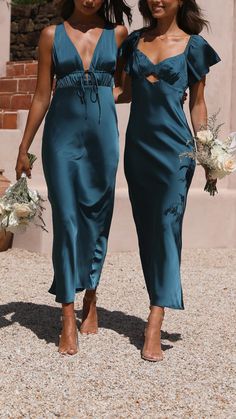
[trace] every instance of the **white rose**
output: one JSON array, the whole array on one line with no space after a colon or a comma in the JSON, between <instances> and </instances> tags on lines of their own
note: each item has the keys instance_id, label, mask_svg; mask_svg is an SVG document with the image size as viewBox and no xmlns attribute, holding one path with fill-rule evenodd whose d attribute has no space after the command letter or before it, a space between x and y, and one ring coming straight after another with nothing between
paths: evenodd
<instances>
[{"instance_id":1,"label":"white rose","mask_svg":"<svg viewBox=\"0 0 236 419\"><path fill-rule=\"evenodd\" d=\"M15 203L13 209L14 207L14 212L16 216L17 217L22 218L26 218L34 214L31 207L27 204L21 204Z\"/></svg>"},{"instance_id":2,"label":"white rose","mask_svg":"<svg viewBox=\"0 0 236 419\"><path fill-rule=\"evenodd\" d=\"M225 169L229 174L234 172L236 169L236 161L235 157L231 157L233 156L229 157L229 158L225 160L224 165Z\"/></svg>"},{"instance_id":3,"label":"white rose","mask_svg":"<svg viewBox=\"0 0 236 419\"><path fill-rule=\"evenodd\" d=\"M203 144L207 144L211 143L211 142L213 139L213 135L211 131L209 130L202 130L198 132L197 133L196 138L197 136L197 141L198 141Z\"/></svg>"},{"instance_id":4,"label":"white rose","mask_svg":"<svg viewBox=\"0 0 236 419\"><path fill-rule=\"evenodd\" d=\"M211 160L215 161L216 166L219 162L219 165L228 155L222 148L220 145L216 144L212 147L211 152Z\"/></svg>"},{"instance_id":5,"label":"white rose","mask_svg":"<svg viewBox=\"0 0 236 419\"><path fill-rule=\"evenodd\" d=\"M215 170L212 171L211 174L213 178L217 178L221 179L227 175L231 174L232 173L236 170L236 160L234 156L228 156L224 156L218 160Z\"/></svg>"}]
</instances>

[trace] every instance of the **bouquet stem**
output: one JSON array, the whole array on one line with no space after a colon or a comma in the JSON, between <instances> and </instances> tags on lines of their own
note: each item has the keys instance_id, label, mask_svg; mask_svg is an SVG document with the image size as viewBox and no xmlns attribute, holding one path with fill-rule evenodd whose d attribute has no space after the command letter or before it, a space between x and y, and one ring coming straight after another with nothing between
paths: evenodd
<instances>
[{"instance_id":1,"label":"bouquet stem","mask_svg":"<svg viewBox=\"0 0 236 419\"><path fill-rule=\"evenodd\" d=\"M204 191L208 192L210 195L211 196L215 196L216 192L217 194L218 192L216 185L216 181L207 180L206 185L205 183Z\"/></svg>"}]
</instances>

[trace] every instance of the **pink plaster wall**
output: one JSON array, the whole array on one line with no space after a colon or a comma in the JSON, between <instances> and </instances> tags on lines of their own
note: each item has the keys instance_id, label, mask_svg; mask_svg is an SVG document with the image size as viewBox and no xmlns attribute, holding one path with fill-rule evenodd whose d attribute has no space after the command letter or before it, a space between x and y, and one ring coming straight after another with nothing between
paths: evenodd
<instances>
[{"instance_id":1,"label":"pink plaster wall","mask_svg":"<svg viewBox=\"0 0 236 419\"><path fill-rule=\"evenodd\" d=\"M5 63L9 60L10 52L10 14L11 6L4 0L0 0L0 77L4 75L5 75Z\"/></svg>"}]
</instances>

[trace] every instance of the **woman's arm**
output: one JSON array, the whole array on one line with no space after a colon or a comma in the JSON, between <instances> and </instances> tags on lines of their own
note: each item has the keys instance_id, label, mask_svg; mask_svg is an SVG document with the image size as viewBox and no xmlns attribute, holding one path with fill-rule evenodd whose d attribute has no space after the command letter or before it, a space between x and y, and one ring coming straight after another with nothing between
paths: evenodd
<instances>
[{"instance_id":1,"label":"woman's arm","mask_svg":"<svg viewBox=\"0 0 236 419\"><path fill-rule=\"evenodd\" d=\"M55 26L49 26L42 31L39 42L39 49L38 72L36 89L29 112L23 137L20 146L15 170L17 179L19 179L23 171L29 177L31 177L31 172L29 160L27 156L27 153L37 131L46 113L50 103L54 73L53 73L52 50L53 42L55 31Z\"/></svg>"},{"instance_id":2,"label":"woman's arm","mask_svg":"<svg viewBox=\"0 0 236 419\"><path fill-rule=\"evenodd\" d=\"M202 80L197 83L194 84L190 89L190 99L189 103L191 119L193 128L195 135L202 127L206 127L207 123L207 109L204 96L205 84L205 76Z\"/></svg>"},{"instance_id":3,"label":"woman's arm","mask_svg":"<svg viewBox=\"0 0 236 419\"><path fill-rule=\"evenodd\" d=\"M121 57L118 63L118 68L120 72L120 76L119 81L115 86L113 93L114 95L115 103L119 104L124 103L130 103L132 100L131 78L124 70L125 65L124 61Z\"/></svg>"},{"instance_id":4,"label":"woman's arm","mask_svg":"<svg viewBox=\"0 0 236 419\"><path fill-rule=\"evenodd\" d=\"M115 87L113 90L114 97L115 101L115 103L129 103L131 100L131 86L130 77L124 72L125 62L124 58L123 57L119 57L117 63L116 71L115 74L114 79L115 83ZM127 37L128 36L128 32L126 27L122 26L117 26L116 29L116 39L118 48L120 48L123 43Z\"/></svg>"},{"instance_id":5,"label":"woman's arm","mask_svg":"<svg viewBox=\"0 0 236 419\"><path fill-rule=\"evenodd\" d=\"M207 109L204 96L205 84L206 78L205 76L202 80L194 84L190 89L190 100L189 104L192 124L195 135L196 135L198 131L207 126ZM217 180L211 178L208 167L204 167L206 176L206 179L216 184ZM199 143L197 146L199 151Z\"/></svg>"}]
</instances>

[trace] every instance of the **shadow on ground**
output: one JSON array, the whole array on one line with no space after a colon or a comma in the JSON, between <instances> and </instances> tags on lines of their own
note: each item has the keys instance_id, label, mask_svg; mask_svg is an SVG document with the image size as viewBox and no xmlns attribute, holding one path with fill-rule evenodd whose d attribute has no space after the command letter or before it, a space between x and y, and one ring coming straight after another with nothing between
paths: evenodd
<instances>
[{"instance_id":1,"label":"shadow on ground","mask_svg":"<svg viewBox=\"0 0 236 419\"><path fill-rule=\"evenodd\" d=\"M48 343L58 344L58 337L60 330L60 319L61 309L58 307L22 302L12 302L1 306L0 307L0 328L8 327L15 323L27 328L33 332L38 338L44 340ZM112 311L99 307L98 306L99 327L112 330L121 335L129 338L131 344L135 346L137 349L141 349L143 344L143 334L146 322L140 318L135 316L126 314L120 311ZM172 342L178 341L182 339L180 334L164 332L162 330L162 339ZM174 345L163 344L161 349L166 350L171 349ZM81 320L82 310L76 310L77 318Z\"/></svg>"}]
</instances>

